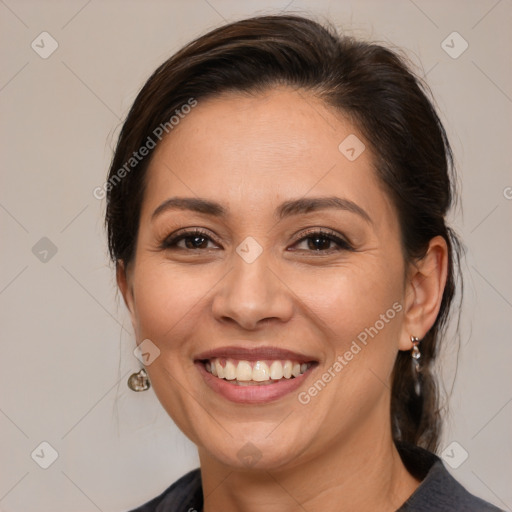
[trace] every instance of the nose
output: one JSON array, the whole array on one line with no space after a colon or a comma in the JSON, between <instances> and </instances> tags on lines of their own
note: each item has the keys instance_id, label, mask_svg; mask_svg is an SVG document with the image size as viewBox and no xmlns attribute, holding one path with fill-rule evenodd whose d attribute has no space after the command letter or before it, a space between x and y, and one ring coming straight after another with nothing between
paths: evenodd
<instances>
[{"instance_id":1,"label":"nose","mask_svg":"<svg viewBox=\"0 0 512 512\"><path fill-rule=\"evenodd\" d=\"M264 252L250 264L236 254L233 257L233 268L220 283L212 304L212 311L215 318L221 322L234 322L244 329L249 330L254 330L270 321L285 322L289 320L293 313L293 306L292 293L280 277L279 272L269 266L269 262Z\"/></svg>"}]
</instances>

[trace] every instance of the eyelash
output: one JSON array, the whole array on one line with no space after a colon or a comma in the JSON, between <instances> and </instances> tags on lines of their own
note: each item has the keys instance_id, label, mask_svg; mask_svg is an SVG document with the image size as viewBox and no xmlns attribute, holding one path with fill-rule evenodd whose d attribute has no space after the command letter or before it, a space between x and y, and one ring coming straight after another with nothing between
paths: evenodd
<instances>
[{"instance_id":1,"label":"eyelash","mask_svg":"<svg viewBox=\"0 0 512 512\"><path fill-rule=\"evenodd\" d=\"M328 254L345 250L348 251L354 251L354 249L350 243L336 234L336 232L319 228L314 228L301 234L299 238L294 243L294 245L312 238L323 238L335 243L338 245L338 249L318 250L306 250L306 252ZM194 228L194 229L173 235L165 239L160 245L160 249L165 250L173 249L194 251L199 249L192 249L177 247L177 243L183 240L196 237L200 237L211 240L216 243L208 233L199 228Z\"/></svg>"},{"instance_id":2,"label":"eyelash","mask_svg":"<svg viewBox=\"0 0 512 512\"><path fill-rule=\"evenodd\" d=\"M354 249L350 243L346 240L338 235L333 231L320 228L313 228L301 234L299 238L294 242L294 245L312 238L323 238L335 243L338 245L338 249L320 250L311 250L306 252L327 253L336 252L344 250L349 251L354 251Z\"/></svg>"}]
</instances>

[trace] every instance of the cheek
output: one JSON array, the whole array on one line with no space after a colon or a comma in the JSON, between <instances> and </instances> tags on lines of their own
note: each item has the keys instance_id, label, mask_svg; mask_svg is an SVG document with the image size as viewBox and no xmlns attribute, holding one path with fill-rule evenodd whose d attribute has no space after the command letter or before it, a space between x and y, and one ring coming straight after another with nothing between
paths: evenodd
<instances>
[{"instance_id":1,"label":"cheek","mask_svg":"<svg viewBox=\"0 0 512 512\"><path fill-rule=\"evenodd\" d=\"M301 277L294 280L293 290L303 303L305 312L310 312L316 323L330 340L337 353L341 350L346 350L346 345L377 323L377 330L384 335L386 331L396 332L397 317L401 306L401 298L402 283L400 277L400 266L396 264L392 266L387 262L369 256L364 263L363 261L341 267L301 274Z\"/></svg>"},{"instance_id":2,"label":"cheek","mask_svg":"<svg viewBox=\"0 0 512 512\"><path fill-rule=\"evenodd\" d=\"M137 331L137 339L149 338L164 348L172 348L167 344L171 340L181 340L179 333L183 333L187 326L192 320L196 311L208 297L208 293L214 288L215 282L211 273L198 272L195 268L175 268L165 261L152 261L148 259L140 263L134 274L134 285L135 311Z\"/></svg>"},{"instance_id":3,"label":"cheek","mask_svg":"<svg viewBox=\"0 0 512 512\"><path fill-rule=\"evenodd\" d=\"M389 392L389 384L397 353L402 319L402 268L399 260L388 261L372 257L360 259L360 263L320 272L296 280L297 284L294 290L304 303L304 311L310 312L309 324L314 322L318 330L318 335L326 347L327 359L321 373L300 398L311 401L309 405L319 417L325 417L325 427L335 437L341 428L349 430L378 408L376 404L384 404L380 410L384 415L387 408L386 397ZM319 380L329 383L324 386Z\"/></svg>"},{"instance_id":4,"label":"cheek","mask_svg":"<svg viewBox=\"0 0 512 512\"><path fill-rule=\"evenodd\" d=\"M393 261L378 257L366 255L356 263L313 274L309 277L295 280L301 285L296 294L304 299L305 311L312 311L310 323L315 322L326 349L327 359L320 379L331 382L322 393L322 397L313 406L319 415L328 410L337 418L346 417L349 424L356 422L370 412L376 403L380 402L388 392L388 388L397 352L402 319L402 268L399 259ZM310 388L306 392L314 397L316 390ZM339 426L333 426L335 431Z\"/></svg>"}]
</instances>

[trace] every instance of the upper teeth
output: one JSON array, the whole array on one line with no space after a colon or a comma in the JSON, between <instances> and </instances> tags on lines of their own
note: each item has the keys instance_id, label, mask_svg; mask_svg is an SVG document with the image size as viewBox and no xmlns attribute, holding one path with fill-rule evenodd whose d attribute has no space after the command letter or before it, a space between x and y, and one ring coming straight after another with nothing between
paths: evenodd
<instances>
[{"instance_id":1,"label":"upper teeth","mask_svg":"<svg viewBox=\"0 0 512 512\"><path fill-rule=\"evenodd\" d=\"M282 361L276 360L267 363L266 361L251 361L243 360L223 359L224 365L221 364L221 359L215 358L208 361L205 366L207 371L220 378L228 380L247 381L251 381L261 382L271 380L278 380L284 378L289 379L293 377L297 377L305 372L311 365L308 363L300 363L289 360Z\"/></svg>"}]
</instances>

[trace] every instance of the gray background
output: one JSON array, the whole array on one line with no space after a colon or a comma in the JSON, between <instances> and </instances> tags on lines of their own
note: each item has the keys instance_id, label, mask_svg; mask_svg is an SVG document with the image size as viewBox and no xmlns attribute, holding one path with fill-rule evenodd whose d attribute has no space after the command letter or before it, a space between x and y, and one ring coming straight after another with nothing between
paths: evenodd
<instances>
[{"instance_id":1,"label":"gray background","mask_svg":"<svg viewBox=\"0 0 512 512\"><path fill-rule=\"evenodd\" d=\"M2 360L0 374L0 508L4 511L123 511L154 496L198 463L194 446L180 433L161 408L152 391L136 395L125 387L127 376L138 367L130 322L115 290L114 275L107 258L102 219L105 203L94 198L92 190L104 182L116 134L137 92L154 68L187 41L225 22L258 13L295 12L327 17L349 33L404 48L432 89L455 151L463 191L461 206L452 216L453 224L469 248L464 267L466 287L457 370L457 343L449 337L443 357L444 386L451 392L450 411L442 447L450 472L473 492L507 510L512 510L511 381L512 274L510 265L512 205L511 143L512 81L510 62L512 10L511 0L449 1L244 1L228 0L150 1L28 1L0 0L1 40L0 108L2 149L0 203L1 243L0 291ZM52 44L45 31L59 44L56 52L42 59ZM46 441L59 455L46 470L39 466L52 462L52 448L39 443ZM456 59L466 40L469 46Z\"/></svg>"}]
</instances>

